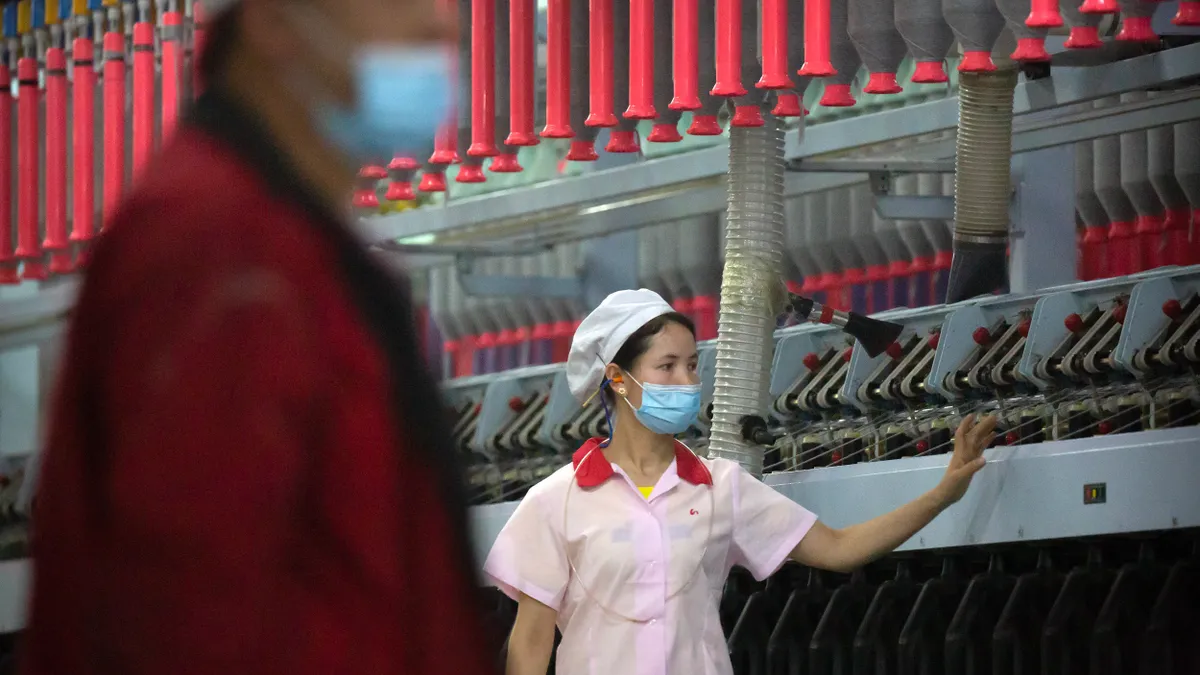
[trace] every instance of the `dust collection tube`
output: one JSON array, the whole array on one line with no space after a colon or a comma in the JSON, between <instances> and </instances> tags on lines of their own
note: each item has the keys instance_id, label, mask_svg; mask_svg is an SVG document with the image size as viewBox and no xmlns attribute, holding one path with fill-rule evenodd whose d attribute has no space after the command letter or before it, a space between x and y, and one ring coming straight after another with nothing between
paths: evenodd
<instances>
[{"instance_id":1,"label":"dust collection tube","mask_svg":"<svg viewBox=\"0 0 1200 675\"><path fill-rule=\"evenodd\" d=\"M70 238L73 244L81 245L91 241L95 235L94 218L95 190L94 156L95 122L95 95L94 48L92 40L85 38L76 38L72 52L74 64L74 84L72 88L73 112L73 169L72 230Z\"/></svg>"},{"instance_id":2,"label":"dust collection tube","mask_svg":"<svg viewBox=\"0 0 1200 675\"><path fill-rule=\"evenodd\" d=\"M17 68L19 93L17 110L18 176L17 240L16 257L23 262L22 277L27 280L44 280L47 276L40 240L39 185L39 120L40 94L38 86L38 60L29 56L18 59Z\"/></svg>"},{"instance_id":3,"label":"dust collection tube","mask_svg":"<svg viewBox=\"0 0 1200 675\"><path fill-rule=\"evenodd\" d=\"M45 61L45 116L46 122L45 145L45 220L46 238L43 244L44 250L50 253L50 272L57 274L69 272L73 268L67 229L67 81L66 58L62 48L53 47L46 50Z\"/></svg>"}]
</instances>

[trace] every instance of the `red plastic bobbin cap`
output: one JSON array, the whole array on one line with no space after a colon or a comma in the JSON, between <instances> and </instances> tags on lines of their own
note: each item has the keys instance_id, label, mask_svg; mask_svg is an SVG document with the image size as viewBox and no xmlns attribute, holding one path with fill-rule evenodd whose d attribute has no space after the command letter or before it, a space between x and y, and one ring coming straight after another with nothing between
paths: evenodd
<instances>
[{"instance_id":1,"label":"red plastic bobbin cap","mask_svg":"<svg viewBox=\"0 0 1200 675\"><path fill-rule=\"evenodd\" d=\"M939 344L940 340L940 332L932 334L927 341L927 345L930 350L936 350Z\"/></svg>"},{"instance_id":2,"label":"red plastic bobbin cap","mask_svg":"<svg viewBox=\"0 0 1200 675\"><path fill-rule=\"evenodd\" d=\"M1178 320L1182 314L1182 306L1178 299L1169 299L1162 304L1162 312L1172 321Z\"/></svg>"},{"instance_id":3,"label":"red plastic bobbin cap","mask_svg":"<svg viewBox=\"0 0 1200 675\"><path fill-rule=\"evenodd\" d=\"M776 104L772 110L772 114L778 117L802 117L805 113L800 96L793 92L779 92L776 97Z\"/></svg>"},{"instance_id":4,"label":"red plastic bobbin cap","mask_svg":"<svg viewBox=\"0 0 1200 675\"><path fill-rule=\"evenodd\" d=\"M574 140L571 144L566 159L569 161L582 161L584 162L595 161L599 158L594 146L594 141L588 140Z\"/></svg>"},{"instance_id":5,"label":"red plastic bobbin cap","mask_svg":"<svg viewBox=\"0 0 1200 675\"><path fill-rule=\"evenodd\" d=\"M0 263L0 285L14 285L19 284L21 280L19 275L17 266L11 263Z\"/></svg>"},{"instance_id":6,"label":"red plastic bobbin cap","mask_svg":"<svg viewBox=\"0 0 1200 675\"><path fill-rule=\"evenodd\" d=\"M990 52L984 51L967 51L963 55L957 69L960 72L992 72L996 70L996 67L990 56Z\"/></svg>"},{"instance_id":7,"label":"red plastic bobbin cap","mask_svg":"<svg viewBox=\"0 0 1200 675\"><path fill-rule=\"evenodd\" d=\"M973 341L978 345L985 346L991 342L991 335L989 330L985 327L978 327L972 334Z\"/></svg>"},{"instance_id":8,"label":"red plastic bobbin cap","mask_svg":"<svg viewBox=\"0 0 1200 675\"><path fill-rule=\"evenodd\" d=\"M353 208L370 209L377 208L380 206L375 188L363 188L355 190L352 201Z\"/></svg>"},{"instance_id":9,"label":"red plastic bobbin cap","mask_svg":"<svg viewBox=\"0 0 1200 675\"><path fill-rule=\"evenodd\" d=\"M688 135L701 136L718 136L722 134L723 130L719 123L718 117L714 115L701 115L697 114L692 116L692 121L687 131Z\"/></svg>"},{"instance_id":10,"label":"red plastic bobbin cap","mask_svg":"<svg viewBox=\"0 0 1200 675\"><path fill-rule=\"evenodd\" d=\"M1015 61L1038 63L1049 62L1051 58L1045 47L1044 38L1036 37L1031 38L1019 38L1015 49L1009 57Z\"/></svg>"},{"instance_id":11,"label":"red plastic bobbin cap","mask_svg":"<svg viewBox=\"0 0 1200 675\"><path fill-rule=\"evenodd\" d=\"M851 361L853 350L852 346L845 349L842 355L842 360L847 363Z\"/></svg>"},{"instance_id":12,"label":"red plastic bobbin cap","mask_svg":"<svg viewBox=\"0 0 1200 675\"><path fill-rule=\"evenodd\" d=\"M1023 338L1027 338L1031 328L1031 319L1026 318L1018 325L1017 330L1018 334Z\"/></svg>"},{"instance_id":13,"label":"red plastic bobbin cap","mask_svg":"<svg viewBox=\"0 0 1200 675\"><path fill-rule=\"evenodd\" d=\"M513 153L504 153L498 155L492 159L489 166L489 170L496 173L513 173L522 172L523 168L519 163L517 154Z\"/></svg>"},{"instance_id":14,"label":"red plastic bobbin cap","mask_svg":"<svg viewBox=\"0 0 1200 675\"><path fill-rule=\"evenodd\" d=\"M810 352L803 357L802 364L810 371L816 371L820 366L820 360L818 354Z\"/></svg>"},{"instance_id":15,"label":"red plastic bobbin cap","mask_svg":"<svg viewBox=\"0 0 1200 675\"><path fill-rule=\"evenodd\" d=\"M633 153L641 151L640 144L638 143L636 131L632 130L620 130L614 129L610 131L609 140L605 148L606 151L612 153Z\"/></svg>"},{"instance_id":16,"label":"red plastic bobbin cap","mask_svg":"<svg viewBox=\"0 0 1200 675\"><path fill-rule=\"evenodd\" d=\"M455 180L460 183L481 183L486 182L486 177L483 172L482 164L468 164L464 163L460 167Z\"/></svg>"},{"instance_id":17,"label":"red plastic bobbin cap","mask_svg":"<svg viewBox=\"0 0 1200 675\"><path fill-rule=\"evenodd\" d=\"M390 201L409 201L417 199L411 182L407 181L390 182L385 198Z\"/></svg>"},{"instance_id":18,"label":"red plastic bobbin cap","mask_svg":"<svg viewBox=\"0 0 1200 675\"><path fill-rule=\"evenodd\" d=\"M1032 8L1030 15L1026 18L1025 25L1031 28L1056 28L1064 25L1063 17L1059 11L1057 1L1048 7L1042 8L1036 7Z\"/></svg>"},{"instance_id":19,"label":"red plastic bobbin cap","mask_svg":"<svg viewBox=\"0 0 1200 675\"><path fill-rule=\"evenodd\" d=\"M929 442L924 439L920 439L915 443L915 448L918 453L926 453L929 449Z\"/></svg>"},{"instance_id":20,"label":"red plastic bobbin cap","mask_svg":"<svg viewBox=\"0 0 1200 675\"><path fill-rule=\"evenodd\" d=\"M411 157L397 156L392 159L387 168L390 170L416 170L420 168L419 163Z\"/></svg>"},{"instance_id":21,"label":"red plastic bobbin cap","mask_svg":"<svg viewBox=\"0 0 1200 675\"><path fill-rule=\"evenodd\" d=\"M1112 314L1113 319L1119 324L1123 324L1127 313L1127 305L1121 304L1113 309Z\"/></svg>"},{"instance_id":22,"label":"red plastic bobbin cap","mask_svg":"<svg viewBox=\"0 0 1200 675\"><path fill-rule=\"evenodd\" d=\"M883 72L870 73L868 83L863 89L864 93L872 94L889 95L901 93L903 91L902 87L897 84L895 73Z\"/></svg>"},{"instance_id":23,"label":"red plastic bobbin cap","mask_svg":"<svg viewBox=\"0 0 1200 675\"><path fill-rule=\"evenodd\" d=\"M513 396L508 403L508 407L514 412L521 412L526 408L524 400L517 396Z\"/></svg>"},{"instance_id":24,"label":"red plastic bobbin cap","mask_svg":"<svg viewBox=\"0 0 1200 675\"><path fill-rule=\"evenodd\" d=\"M1074 333L1081 331L1084 327L1084 323L1082 318L1078 313L1073 313L1064 318L1064 325L1069 332Z\"/></svg>"},{"instance_id":25,"label":"red plastic bobbin cap","mask_svg":"<svg viewBox=\"0 0 1200 675\"><path fill-rule=\"evenodd\" d=\"M424 172L418 185L418 189L423 192L446 192L447 186L444 173L438 172Z\"/></svg>"},{"instance_id":26,"label":"red plastic bobbin cap","mask_svg":"<svg viewBox=\"0 0 1200 675\"><path fill-rule=\"evenodd\" d=\"M735 111L730 124L735 127L760 127L766 124L762 114L761 108L757 104L753 105L735 106Z\"/></svg>"},{"instance_id":27,"label":"red plastic bobbin cap","mask_svg":"<svg viewBox=\"0 0 1200 675\"><path fill-rule=\"evenodd\" d=\"M903 355L903 347L897 342L893 342L887 347L886 352L889 357L894 360L899 360Z\"/></svg>"},{"instance_id":28,"label":"red plastic bobbin cap","mask_svg":"<svg viewBox=\"0 0 1200 675\"><path fill-rule=\"evenodd\" d=\"M949 81L949 77L945 70L943 62L939 61L922 61L917 63L910 79L914 83L945 83Z\"/></svg>"},{"instance_id":29,"label":"red plastic bobbin cap","mask_svg":"<svg viewBox=\"0 0 1200 675\"><path fill-rule=\"evenodd\" d=\"M613 127L617 125L619 120L614 112L608 112L592 111L585 120L585 126L602 128Z\"/></svg>"},{"instance_id":30,"label":"red plastic bobbin cap","mask_svg":"<svg viewBox=\"0 0 1200 675\"><path fill-rule=\"evenodd\" d=\"M651 132L647 137L647 141L657 143L674 143L682 141L682 136L679 132L676 125L671 123L658 123L653 125Z\"/></svg>"},{"instance_id":31,"label":"red plastic bobbin cap","mask_svg":"<svg viewBox=\"0 0 1200 675\"><path fill-rule=\"evenodd\" d=\"M358 171L358 178L366 180L381 180L388 177L387 169L381 166L372 165L363 167Z\"/></svg>"},{"instance_id":32,"label":"red plastic bobbin cap","mask_svg":"<svg viewBox=\"0 0 1200 675\"><path fill-rule=\"evenodd\" d=\"M825 107L851 107L855 105L856 101L851 93L851 84L840 84L826 83L823 94L819 104Z\"/></svg>"},{"instance_id":33,"label":"red plastic bobbin cap","mask_svg":"<svg viewBox=\"0 0 1200 675\"><path fill-rule=\"evenodd\" d=\"M1084 0L1079 7L1079 11L1084 14L1117 14L1120 8L1117 0Z\"/></svg>"},{"instance_id":34,"label":"red plastic bobbin cap","mask_svg":"<svg viewBox=\"0 0 1200 675\"><path fill-rule=\"evenodd\" d=\"M1193 27L1200 26L1200 2L1185 0L1181 2L1177 13L1171 22L1174 25L1182 27Z\"/></svg>"},{"instance_id":35,"label":"red plastic bobbin cap","mask_svg":"<svg viewBox=\"0 0 1200 675\"><path fill-rule=\"evenodd\" d=\"M1067 49L1093 49L1103 47L1103 42L1099 36L1098 28L1093 26L1075 26L1070 29L1069 36L1064 45Z\"/></svg>"},{"instance_id":36,"label":"red plastic bobbin cap","mask_svg":"<svg viewBox=\"0 0 1200 675\"><path fill-rule=\"evenodd\" d=\"M575 136L573 129L569 124L553 124L547 123L544 127L541 133L541 137L553 139L569 139Z\"/></svg>"},{"instance_id":37,"label":"red plastic bobbin cap","mask_svg":"<svg viewBox=\"0 0 1200 675\"><path fill-rule=\"evenodd\" d=\"M1154 31L1151 24L1151 17L1138 17L1126 15L1122 18L1121 28L1116 37L1117 41L1128 42L1152 42L1156 41L1160 38Z\"/></svg>"},{"instance_id":38,"label":"red plastic bobbin cap","mask_svg":"<svg viewBox=\"0 0 1200 675\"><path fill-rule=\"evenodd\" d=\"M1020 436L1016 432L1010 431L1005 434L1004 438L1007 445L1017 445L1020 441Z\"/></svg>"},{"instance_id":39,"label":"red plastic bobbin cap","mask_svg":"<svg viewBox=\"0 0 1200 675\"><path fill-rule=\"evenodd\" d=\"M514 147L529 147L538 145L540 141L537 135L532 132L511 131L508 136L504 141L506 145Z\"/></svg>"},{"instance_id":40,"label":"red plastic bobbin cap","mask_svg":"<svg viewBox=\"0 0 1200 675\"><path fill-rule=\"evenodd\" d=\"M1107 421L1101 421L1097 426L1098 433L1106 435L1112 432L1113 428L1112 423L1106 420Z\"/></svg>"}]
</instances>

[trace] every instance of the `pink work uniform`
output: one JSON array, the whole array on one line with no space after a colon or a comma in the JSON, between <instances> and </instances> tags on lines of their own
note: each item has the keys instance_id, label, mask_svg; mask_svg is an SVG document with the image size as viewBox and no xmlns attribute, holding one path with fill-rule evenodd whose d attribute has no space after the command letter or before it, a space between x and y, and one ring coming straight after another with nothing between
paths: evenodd
<instances>
[{"instance_id":1,"label":"pink work uniform","mask_svg":"<svg viewBox=\"0 0 1200 675\"><path fill-rule=\"evenodd\" d=\"M761 581L776 571L815 523L816 516L751 476L737 464L723 459L701 460L679 443L675 458L646 500L621 468L607 461L594 438L574 453L573 466L564 467L529 491L497 538L484 566L490 581L515 600L523 593L555 610L562 637L556 660L558 675L731 675L732 671L717 608L724 583L733 565L742 565Z\"/></svg>"}]
</instances>

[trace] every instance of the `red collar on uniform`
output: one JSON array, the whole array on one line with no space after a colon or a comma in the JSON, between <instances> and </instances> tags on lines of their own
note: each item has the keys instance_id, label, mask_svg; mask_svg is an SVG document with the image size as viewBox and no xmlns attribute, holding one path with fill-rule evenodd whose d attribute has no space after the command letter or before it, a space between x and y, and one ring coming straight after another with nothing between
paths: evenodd
<instances>
[{"instance_id":1,"label":"red collar on uniform","mask_svg":"<svg viewBox=\"0 0 1200 675\"><path fill-rule=\"evenodd\" d=\"M572 462L575 469L575 477L579 486L585 488L597 487L615 474L611 463L607 460L599 446L601 439L594 438L585 442L573 455ZM685 446L677 441L675 448L675 455L677 475L682 479L695 485L713 485L712 477L707 467Z\"/></svg>"}]
</instances>

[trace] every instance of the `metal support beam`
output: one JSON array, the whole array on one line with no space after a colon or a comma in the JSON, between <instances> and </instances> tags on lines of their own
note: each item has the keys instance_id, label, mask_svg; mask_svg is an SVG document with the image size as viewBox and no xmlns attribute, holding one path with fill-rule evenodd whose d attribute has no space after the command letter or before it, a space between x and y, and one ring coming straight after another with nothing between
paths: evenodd
<instances>
[{"instance_id":1,"label":"metal support beam","mask_svg":"<svg viewBox=\"0 0 1200 675\"><path fill-rule=\"evenodd\" d=\"M487 275L474 273L474 261L471 257L461 256L456 259L456 271L460 284L467 295L481 297L507 297L518 296L552 298L579 299L583 297L583 285L581 279L562 277L538 277Z\"/></svg>"},{"instance_id":2,"label":"metal support beam","mask_svg":"<svg viewBox=\"0 0 1200 675\"><path fill-rule=\"evenodd\" d=\"M1027 293L1076 281L1076 261L1078 254L1075 224L1074 143L1015 156L1013 163L1013 183L1016 189L1011 226L1010 290L1015 293Z\"/></svg>"},{"instance_id":3,"label":"metal support beam","mask_svg":"<svg viewBox=\"0 0 1200 675\"><path fill-rule=\"evenodd\" d=\"M946 196L902 196L885 194L875 196L875 211L882 218L890 220L954 220L955 198Z\"/></svg>"},{"instance_id":4,"label":"metal support beam","mask_svg":"<svg viewBox=\"0 0 1200 675\"><path fill-rule=\"evenodd\" d=\"M894 158L867 159L849 158L821 160L801 158L789 160L787 167L788 171L811 173L879 173L894 174L917 173L955 173L955 163L953 159L916 159Z\"/></svg>"}]
</instances>

